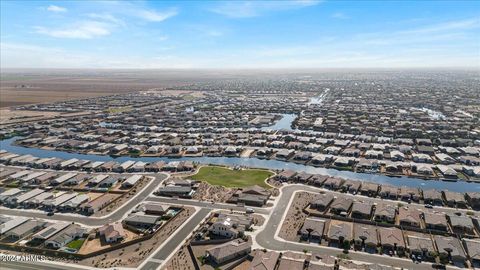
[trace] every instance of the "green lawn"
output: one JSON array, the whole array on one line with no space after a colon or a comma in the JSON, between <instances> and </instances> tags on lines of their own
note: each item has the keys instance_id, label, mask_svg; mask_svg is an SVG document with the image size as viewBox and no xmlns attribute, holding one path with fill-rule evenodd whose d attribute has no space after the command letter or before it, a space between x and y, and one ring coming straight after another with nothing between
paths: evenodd
<instances>
[{"instance_id":1,"label":"green lawn","mask_svg":"<svg viewBox=\"0 0 480 270\"><path fill-rule=\"evenodd\" d=\"M83 241L84 243L85 239L76 239L78 240L74 240L67 244L67 247L70 248L74 249L79 250L83 244Z\"/></svg>"},{"instance_id":2,"label":"green lawn","mask_svg":"<svg viewBox=\"0 0 480 270\"><path fill-rule=\"evenodd\" d=\"M219 185L227 187L246 187L256 185L266 188L271 188L264 181L274 173L266 170L252 169L234 170L227 168L215 166L206 166L201 168L198 173L188 178L201 181L205 181L213 185Z\"/></svg>"}]
</instances>

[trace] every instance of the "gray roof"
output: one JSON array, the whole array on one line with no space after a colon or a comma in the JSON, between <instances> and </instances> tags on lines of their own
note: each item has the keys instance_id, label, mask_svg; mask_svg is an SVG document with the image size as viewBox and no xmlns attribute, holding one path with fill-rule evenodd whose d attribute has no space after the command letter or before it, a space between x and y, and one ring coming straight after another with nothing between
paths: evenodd
<instances>
[{"instance_id":1,"label":"gray roof","mask_svg":"<svg viewBox=\"0 0 480 270\"><path fill-rule=\"evenodd\" d=\"M34 230L35 228L42 227L46 224L46 222L33 219L32 219L11 230L6 234L11 235L15 235L20 236L24 235L24 234Z\"/></svg>"},{"instance_id":2,"label":"gray roof","mask_svg":"<svg viewBox=\"0 0 480 270\"><path fill-rule=\"evenodd\" d=\"M140 214L136 213L129 216L124 220L127 223L140 223L152 225L156 224L156 223L160 218L159 216L149 215Z\"/></svg>"},{"instance_id":3,"label":"gray roof","mask_svg":"<svg viewBox=\"0 0 480 270\"><path fill-rule=\"evenodd\" d=\"M449 253L445 250L450 248L451 255L454 256L459 256L464 257L466 256L461 243L459 239L454 237L446 237L439 235L434 235L434 239L438 248L439 253Z\"/></svg>"},{"instance_id":4,"label":"gray roof","mask_svg":"<svg viewBox=\"0 0 480 270\"><path fill-rule=\"evenodd\" d=\"M480 260L480 241L477 239L463 239L464 243L465 243L466 249L469 255L472 259Z\"/></svg>"},{"instance_id":5,"label":"gray roof","mask_svg":"<svg viewBox=\"0 0 480 270\"><path fill-rule=\"evenodd\" d=\"M463 216L451 215L449 215L450 222L453 227L458 227L473 228L473 223L471 218Z\"/></svg>"}]
</instances>

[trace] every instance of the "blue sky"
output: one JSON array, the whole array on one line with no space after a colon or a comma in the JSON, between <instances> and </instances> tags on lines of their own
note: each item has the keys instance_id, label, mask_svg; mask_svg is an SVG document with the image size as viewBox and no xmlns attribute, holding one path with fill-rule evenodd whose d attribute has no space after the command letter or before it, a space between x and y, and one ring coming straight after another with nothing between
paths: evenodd
<instances>
[{"instance_id":1,"label":"blue sky","mask_svg":"<svg viewBox=\"0 0 480 270\"><path fill-rule=\"evenodd\" d=\"M318 68L365 67L480 67L480 1L399 1L395 2L373 1L323 1L307 0L274 2L270 1L179 1L175 2L157 1L17 1L1 0L1 68L249 68Z\"/></svg>"}]
</instances>

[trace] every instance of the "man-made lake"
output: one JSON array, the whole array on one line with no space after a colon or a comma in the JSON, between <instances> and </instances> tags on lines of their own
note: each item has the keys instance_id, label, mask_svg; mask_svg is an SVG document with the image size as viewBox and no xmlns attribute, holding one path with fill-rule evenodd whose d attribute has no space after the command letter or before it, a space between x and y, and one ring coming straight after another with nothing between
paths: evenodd
<instances>
[{"instance_id":1,"label":"man-made lake","mask_svg":"<svg viewBox=\"0 0 480 270\"><path fill-rule=\"evenodd\" d=\"M297 115L295 114L283 114L281 119L279 120L273 125L267 127L263 127L262 130L285 130L292 131L292 122L296 119Z\"/></svg>"},{"instance_id":2,"label":"man-made lake","mask_svg":"<svg viewBox=\"0 0 480 270\"><path fill-rule=\"evenodd\" d=\"M403 177L398 178L375 174L358 173L347 171L341 171L333 169L320 168L282 161L253 158L225 157L186 157L178 158L156 157L117 157L71 153L60 151L45 150L41 149L18 146L13 144L18 137L0 141L0 149L19 154L30 154L34 156L42 158L49 157L55 157L63 159L69 159L73 158L97 161L109 161L114 160L118 162L129 160L148 162L152 162L161 160L168 161L175 161L188 160L205 164L211 164L233 166L255 167L276 170L288 169L296 171L304 171L310 173L341 177L343 178L370 182L374 182L380 184L389 184L399 186L419 187L423 189L428 189L447 190L461 192L480 191L480 184L463 182L449 182L433 180L426 180L413 178Z\"/></svg>"}]
</instances>

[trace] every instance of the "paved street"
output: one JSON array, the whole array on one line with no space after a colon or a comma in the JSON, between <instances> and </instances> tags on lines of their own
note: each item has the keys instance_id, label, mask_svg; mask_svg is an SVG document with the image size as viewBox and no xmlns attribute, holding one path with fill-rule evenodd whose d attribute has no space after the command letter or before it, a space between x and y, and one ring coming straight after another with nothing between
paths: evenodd
<instances>
[{"instance_id":1,"label":"paved street","mask_svg":"<svg viewBox=\"0 0 480 270\"><path fill-rule=\"evenodd\" d=\"M150 201L164 203L176 204L194 206L211 209L221 209L228 210L232 209L236 211L244 211L249 207L237 206L233 204L215 203L199 201L195 200L175 199L164 197L151 196L147 198L146 197L145 201ZM256 213L263 214L267 214L270 212L269 209L260 208L254 207L250 207L255 210Z\"/></svg>"},{"instance_id":2,"label":"paved street","mask_svg":"<svg viewBox=\"0 0 480 270\"><path fill-rule=\"evenodd\" d=\"M57 265L48 263L38 262L0 262L0 269L5 270L9 269L22 270L85 270L85 268L75 267L75 266L71 264L67 265Z\"/></svg>"},{"instance_id":3,"label":"paved street","mask_svg":"<svg viewBox=\"0 0 480 270\"><path fill-rule=\"evenodd\" d=\"M169 255L173 253L178 246L191 234L196 227L211 211L211 209L203 208L196 213L194 215L185 226L182 227L179 231L175 233L174 237L169 241L158 251L154 254L153 259L147 262L142 268L142 270L151 270L156 269L161 264L157 261L163 261L167 259Z\"/></svg>"},{"instance_id":4,"label":"paved street","mask_svg":"<svg viewBox=\"0 0 480 270\"><path fill-rule=\"evenodd\" d=\"M328 255L335 256L342 253L341 249L312 245L276 240L274 237L278 226L281 226L282 218L284 213L287 209L288 204L291 197L295 191L300 190L315 191L315 189L307 186L299 185L294 185L283 188L281 197L274 209L270 218L267 222L265 229L256 236L257 243L264 248L280 251L284 251L288 250L302 252L306 249L310 252L317 252L323 255ZM348 255L351 259L355 260L364 261L386 265L392 265L406 269L432 269L431 265L426 263L420 264L416 264L408 260L398 258L394 258L382 255L377 255L359 252L350 251Z\"/></svg>"},{"instance_id":5,"label":"paved street","mask_svg":"<svg viewBox=\"0 0 480 270\"><path fill-rule=\"evenodd\" d=\"M56 220L73 221L92 226L105 224L105 223L121 219L126 212L130 211L133 206L143 201L176 204L201 207L201 209L162 247L143 265L142 270L151 270L158 269L162 264L189 235L195 228L212 210L217 209L245 211L245 207L226 204L203 202L192 200L175 199L163 197L148 196L167 176L160 173L139 195L120 208L116 213L109 217L105 218L93 219L86 217L77 217L65 215L57 215L47 218ZM261 247L272 250L283 251L289 250L293 251L302 252L307 249L310 252L317 252L323 255L328 255L335 256L342 253L341 249L301 243L298 243L275 239L275 235L278 227L281 226L283 216L295 191L303 191L318 192L318 189L310 186L302 185L291 185L283 188L281 196L273 209L254 208L256 212L262 214L271 214L265 226L265 229L256 235L255 240ZM393 265L407 269L431 269L431 265L426 263L416 264L407 259L403 259L399 258L361 252L350 251L348 255L351 259L355 260L373 262L386 265ZM2 269L71 269L76 270L81 268L39 264L35 264L24 262L9 262L7 263L2 263ZM7 214L34 217L47 217L42 213L35 213L12 210L1 211ZM440 209L438 210L449 212L459 211L457 209ZM363 200L374 200L376 199L362 197ZM411 204L419 208L424 206ZM337 194L341 195L354 196L346 194ZM356 199L361 199L357 195Z\"/></svg>"},{"instance_id":6,"label":"paved street","mask_svg":"<svg viewBox=\"0 0 480 270\"><path fill-rule=\"evenodd\" d=\"M64 221L69 222L74 222L84 224L88 226L101 226L107 223L113 222L119 220L136 205L144 200L153 190L157 188L160 184L167 176L166 174L156 174L155 179L148 184L137 196L121 206L115 213L107 217L99 218L93 218L85 216L71 215L56 214L53 216L47 216L46 212L32 212L13 209L1 209L2 214L7 215L11 215L28 217L35 218L42 218L50 220Z\"/></svg>"}]
</instances>

